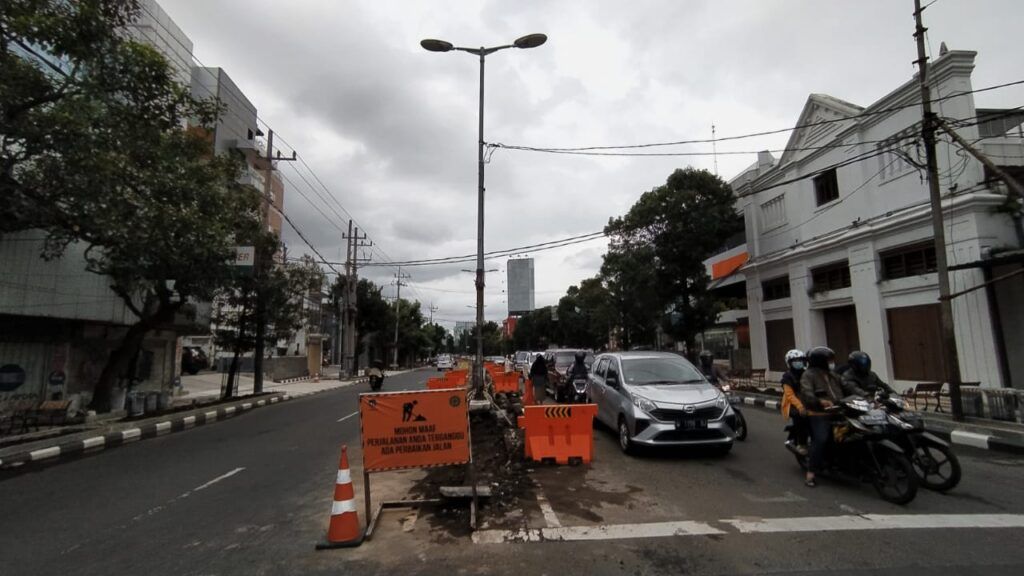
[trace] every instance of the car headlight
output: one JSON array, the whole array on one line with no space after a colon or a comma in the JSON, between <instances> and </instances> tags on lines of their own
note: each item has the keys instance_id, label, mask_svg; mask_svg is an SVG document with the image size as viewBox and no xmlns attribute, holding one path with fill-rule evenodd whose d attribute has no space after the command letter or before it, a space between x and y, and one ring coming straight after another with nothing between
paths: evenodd
<instances>
[{"instance_id":1,"label":"car headlight","mask_svg":"<svg viewBox=\"0 0 1024 576\"><path fill-rule=\"evenodd\" d=\"M724 394L720 394L716 399L716 405L720 408L725 408L729 404L728 399Z\"/></svg>"},{"instance_id":2,"label":"car headlight","mask_svg":"<svg viewBox=\"0 0 1024 576\"><path fill-rule=\"evenodd\" d=\"M649 414L657 409L657 406L651 401L643 397L637 396L633 396L632 399L634 405L641 410Z\"/></svg>"}]
</instances>

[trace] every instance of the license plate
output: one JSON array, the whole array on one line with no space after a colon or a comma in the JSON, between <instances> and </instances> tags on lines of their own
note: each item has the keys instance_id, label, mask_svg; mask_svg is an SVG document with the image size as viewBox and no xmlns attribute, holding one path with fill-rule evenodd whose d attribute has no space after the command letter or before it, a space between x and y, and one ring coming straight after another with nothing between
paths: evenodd
<instances>
[{"instance_id":1,"label":"license plate","mask_svg":"<svg viewBox=\"0 0 1024 576\"><path fill-rule=\"evenodd\" d=\"M680 430L690 430L705 429L707 426L707 421L704 419L685 419L676 421L676 428Z\"/></svg>"}]
</instances>

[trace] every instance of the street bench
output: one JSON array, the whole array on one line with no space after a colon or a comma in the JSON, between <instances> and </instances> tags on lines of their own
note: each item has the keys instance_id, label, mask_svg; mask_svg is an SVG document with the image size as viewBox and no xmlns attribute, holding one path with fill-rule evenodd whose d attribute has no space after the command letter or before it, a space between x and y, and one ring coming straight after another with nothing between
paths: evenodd
<instances>
[{"instance_id":1,"label":"street bench","mask_svg":"<svg viewBox=\"0 0 1024 576\"><path fill-rule=\"evenodd\" d=\"M71 404L70 400L48 400L40 402L34 399L19 400L10 406L9 412L0 419L0 433L7 435L25 433L33 429L38 430L40 420L45 418L50 426L66 423L67 411Z\"/></svg>"},{"instance_id":2,"label":"street bench","mask_svg":"<svg viewBox=\"0 0 1024 576\"><path fill-rule=\"evenodd\" d=\"M923 411L927 411L932 399L936 402L935 412L944 412L941 401L943 396L948 396L948 393L944 391L945 384L941 382L925 382L917 384L912 388L903 393L904 399L912 402L915 410L918 409L918 400L924 398L924 406Z\"/></svg>"}]
</instances>

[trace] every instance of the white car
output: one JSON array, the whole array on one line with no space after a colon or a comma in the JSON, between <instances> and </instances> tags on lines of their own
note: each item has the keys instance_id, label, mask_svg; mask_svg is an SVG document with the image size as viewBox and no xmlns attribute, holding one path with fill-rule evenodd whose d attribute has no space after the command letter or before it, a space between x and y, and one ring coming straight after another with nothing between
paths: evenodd
<instances>
[{"instance_id":1,"label":"white car","mask_svg":"<svg viewBox=\"0 0 1024 576\"><path fill-rule=\"evenodd\" d=\"M437 358L437 367L438 371L450 370L454 368L454 361L450 355L439 355Z\"/></svg>"}]
</instances>

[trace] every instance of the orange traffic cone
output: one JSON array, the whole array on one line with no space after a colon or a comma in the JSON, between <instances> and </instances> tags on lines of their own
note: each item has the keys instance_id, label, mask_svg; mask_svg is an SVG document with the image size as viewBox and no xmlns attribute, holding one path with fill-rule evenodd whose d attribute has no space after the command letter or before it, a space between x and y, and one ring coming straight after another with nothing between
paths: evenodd
<instances>
[{"instance_id":1,"label":"orange traffic cone","mask_svg":"<svg viewBox=\"0 0 1024 576\"><path fill-rule=\"evenodd\" d=\"M351 479L347 455L347 446L343 445L334 494L329 527L326 540L317 544L315 548L320 549L351 547L359 546L363 540L363 534L360 529L356 506L354 490Z\"/></svg>"}]
</instances>

